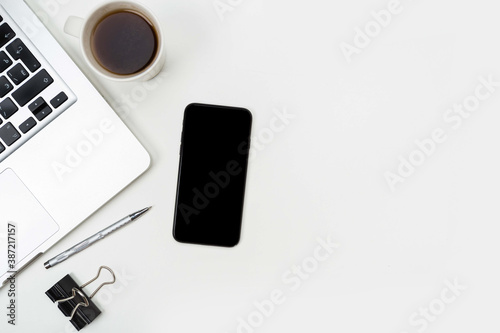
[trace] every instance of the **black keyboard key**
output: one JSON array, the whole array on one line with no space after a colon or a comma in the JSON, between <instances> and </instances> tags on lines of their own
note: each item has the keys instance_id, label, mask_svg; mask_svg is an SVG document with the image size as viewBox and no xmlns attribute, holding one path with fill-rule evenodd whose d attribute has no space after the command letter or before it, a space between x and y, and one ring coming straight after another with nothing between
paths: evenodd
<instances>
[{"instance_id":1,"label":"black keyboard key","mask_svg":"<svg viewBox=\"0 0 500 333\"><path fill-rule=\"evenodd\" d=\"M2 72L12 65L12 61L7 54L3 51L1 51L0 54L0 72Z\"/></svg>"},{"instance_id":2,"label":"black keyboard key","mask_svg":"<svg viewBox=\"0 0 500 333\"><path fill-rule=\"evenodd\" d=\"M48 105L43 99L43 98L39 97L32 103L28 106L28 109L34 114L36 118L40 121L42 120L52 112L52 110Z\"/></svg>"},{"instance_id":3,"label":"black keyboard key","mask_svg":"<svg viewBox=\"0 0 500 333\"><path fill-rule=\"evenodd\" d=\"M28 106L28 108L31 112L35 112L36 110L37 109L46 104L45 100L41 97L38 98Z\"/></svg>"},{"instance_id":4,"label":"black keyboard key","mask_svg":"<svg viewBox=\"0 0 500 333\"><path fill-rule=\"evenodd\" d=\"M0 155L4 150L5 152L5 147L0 143Z\"/></svg>"},{"instance_id":5,"label":"black keyboard key","mask_svg":"<svg viewBox=\"0 0 500 333\"><path fill-rule=\"evenodd\" d=\"M32 117L30 117L19 126L19 128L24 135L36 125L36 120Z\"/></svg>"},{"instance_id":6,"label":"black keyboard key","mask_svg":"<svg viewBox=\"0 0 500 333\"><path fill-rule=\"evenodd\" d=\"M31 100L38 95L53 82L52 78L45 69L43 69L27 81L22 85L18 87L16 91L12 93L12 97L15 99L20 106L24 106Z\"/></svg>"},{"instance_id":7,"label":"black keyboard key","mask_svg":"<svg viewBox=\"0 0 500 333\"><path fill-rule=\"evenodd\" d=\"M3 21L3 18L0 14L0 22Z\"/></svg>"},{"instance_id":8,"label":"black keyboard key","mask_svg":"<svg viewBox=\"0 0 500 333\"><path fill-rule=\"evenodd\" d=\"M43 105L43 106L35 110L33 113L38 120L41 121L51 113L52 113L52 109L46 104Z\"/></svg>"},{"instance_id":9,"label":"black keyboard key","mask_svg":"<svg viewBox=\"0 0 500 333\"><path fill-rule=\"evenodd\" d=\"M10 70L7 73L9 77L15 85L19 85L22 82L27 78L28 78L29 74L25 68L20 64L17 64Z\"/></svg>"},{"instance_id":10,"label":"black keyboard key","mask_svg":"<svg viewBox=\"0 0 500 333\"><path fill-rule=\"evenodd\" d=\"M68 96L63 92L61 92L54 98L50 101L50 103L54 108L58 108L61 105L66 101L68 100Z\"/></svg>"},{"instance_id":11,"label":"black keyboard key","mask_svg":"<svg viewBox=\"0 0 500 333\"><path fill-rule=\"evenodd\" d=\"M6 44L13 38L15 37L15 33L7 23L5 23L0 26L0 47L2 47Z\"/></svg>"},{"instance_id":12,"label":"black keyboard key","mask_svg":"<svg viewBox=\"0 0 500 333\"><path fill-rule=\"evenodd\" d=\"M11 43L6 48L10 55L16 60L20 59L28 69L32 72L34 72L40 68L40 64L31 52L19 38L17 38Z\"/></svg>"},{"instance_id":13,"label":"black keyboard key","mask_svg":"<svg viewBox=\"0 0 500 333\"><path fill-rule=\"evenodd\" d=\"M13 85L9 82L5 76L1 76L3 77L0 77L0 98L2 98L13 89Z\"/></svg>"},{"instance_id":14,"label":"black keyboard key","mask_svg":"<svg viewBox=\"0 0 500 333\"><path fill-rule=\"evenodd\" d=\"M10 146L18 140L21 136L20 134L10 122L0 128L0 137L7 146Z\"/></svg>"},{"instance_id":15,"label":"black keyboard key","mask_svg":"<svg viewBox=\"0 0 500 333\"><path fill-rule=\"evenodd\" d=\"M18 107L14 104L10 98L7 98L1 102L0 105L0 115L2 115L4 119L9 119L14 113L18 111Z\"/></svg>"}]
</instances>

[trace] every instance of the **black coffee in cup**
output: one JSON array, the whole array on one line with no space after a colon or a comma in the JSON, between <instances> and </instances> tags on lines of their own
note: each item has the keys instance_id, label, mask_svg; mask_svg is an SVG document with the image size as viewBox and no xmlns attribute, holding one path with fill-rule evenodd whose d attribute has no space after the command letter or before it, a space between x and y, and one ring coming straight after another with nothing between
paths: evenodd
<instances>
[{"instance_id":1,"label":"black coffee in cup","mask_svg":"<svg viewBox=\"0 0 500 333\"><path fill-rule=\"evenodd\" d=\"M109 13L98 22L93 31L91 38L91 46L92 52L96 60L103 68L112 73L118 75L129 75L136 74L147 68L156 58L158 50L158 35L152 23L142 14L132 10L124 10Z\"/></svg>"}]
</instances>

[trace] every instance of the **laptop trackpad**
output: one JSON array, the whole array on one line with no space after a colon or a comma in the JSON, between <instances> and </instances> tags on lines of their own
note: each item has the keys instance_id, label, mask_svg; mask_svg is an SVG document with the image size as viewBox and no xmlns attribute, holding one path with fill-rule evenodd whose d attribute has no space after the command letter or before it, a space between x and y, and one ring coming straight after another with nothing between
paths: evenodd
<instances>
[{"instance_id":1,"label":"laptop trackpad","mask_svg":"<svg viewBox=\"0 0 500 333\"><path fill-rule=\"evenodd\" d=\"M15 224L16 233L15 238L17 243L16 248L16 263L19 263L60 229L56 223L29 190L10 168L0 173L0 241L2 252L0 255L0 276L8 271L6 253L8 239L7 234L8 223Z\"/></svg>"}]
</instances>

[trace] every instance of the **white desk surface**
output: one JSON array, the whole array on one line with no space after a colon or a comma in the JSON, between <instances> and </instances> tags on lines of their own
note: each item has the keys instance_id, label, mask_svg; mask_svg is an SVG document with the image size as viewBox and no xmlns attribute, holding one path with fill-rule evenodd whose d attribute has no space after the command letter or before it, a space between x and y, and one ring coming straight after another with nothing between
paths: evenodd
<instances>
[{"instance_id":1,"label":"white desk surface","mask_svg":"<svg viewBox=\"0 0 500 333\"><path fill-rule=\"evenodd\" d=\"M391 1L307 1L220 0L232 8L221 22L212 0L178 1L144 0L163 23L168 62L163 73L148 85L115 83L90 77L153 156L151 169L18 277L18 327L6 325L6 290L0 290L0 331L5 332L71 332L75 330L43 293L68 272L82 282L91 278L104 263L120 274L116 285L105 287L95 300L104 313L83 332L203 332L207 333L324 332L467 332L498 331L499 294L500 161L499 157L500 89L497 85L470 116L445 120L449 108L465 101L473 106L480 75L500 82L500 53L498 7L493 1L401 1L400 13L348 62L339 47L353 42L356 27L376 29L371 12L386 8ZM248 107L254 115L255 155L250 164L241 243L232 249L179 244L171 237L182 117L185 105L196 102ZM82 63L76 39L61 32L68 15L84 16L103 0L29 0L30 5L46 12L48 27L77 62ZM51 270L44 270L42 262L126 214L149 205L155 206L145 217ZM385 178L386 172L398 173L399 156L419 162L416 141L428 139L436 129L447 138L392 192ZM316 268L317 237L326 240L328 236L340 246L331 252L317 252L321 260ZM268 132L276 112L294 115L279 131ZM274 298L279 302L271 313L259 314L256 304ZM309 274L294 275L291 267L304 265Z\"/></svg>"}]
</instances>

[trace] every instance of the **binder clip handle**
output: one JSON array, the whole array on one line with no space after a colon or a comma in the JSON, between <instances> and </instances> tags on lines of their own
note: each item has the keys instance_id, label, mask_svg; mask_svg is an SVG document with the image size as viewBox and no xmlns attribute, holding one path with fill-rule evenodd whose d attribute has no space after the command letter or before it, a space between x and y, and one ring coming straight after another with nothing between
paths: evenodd
<instances>
[{"instance_id":1,"label":"binder clip handle","mask_svg":"<svg viewBox=\"0 0 500 333\"><path fill-rule=\"evenodd\" d=\"M56 300L55 302L56 304L68 301L75 298L76 294L77 294L84 300L76 305L71 313L70 320L72 320L77 310L80 306L88 307L89 305L89 300L83 292L77 288L72 288L72 296L69 297L64 299Z\"/></svg>"},{"instance_id":2,"label":"binder clip handle","mask_svg":"<svg viewBox=\"0 0 500 333\"><path fill-rule=\"evenodd\" d=\"M115 283L116 279L114 272L108 267L106 266L100 266L96 277L95 277L86 283L79 287L82 289L93 282L98 279L101 273L102 269L104 269L108 270L111 274L113 278L113 280L111 281L102 283L90 296L89 298L92 299L95 295L103 286Z\"/></svg>"},{"instance_id":3,"label":"binder clip handle","mask_svg":"<svg viewBox=\"0 0 500 333\"><path fill-rule=\"evenodd\" d=\"M81 297L83 301L78 303L74 308L71 313L70 320L72 320L77 310L80 306L87 307L89 306L89 300L93 298L98 291L105 285L113 284L116 280L115 274L109 267L105 266L100 266L97 274L94 278L82 285L78 288L74 287L72 289L72 296L62 299L56 300L55 303L60 303L68 301L74 299L77 293ZM107 269L111 274L114 280L102 283L88 298L83 292L82 289L98 279L101 273L102 269Z\"/></svg>"}]
</instances>

